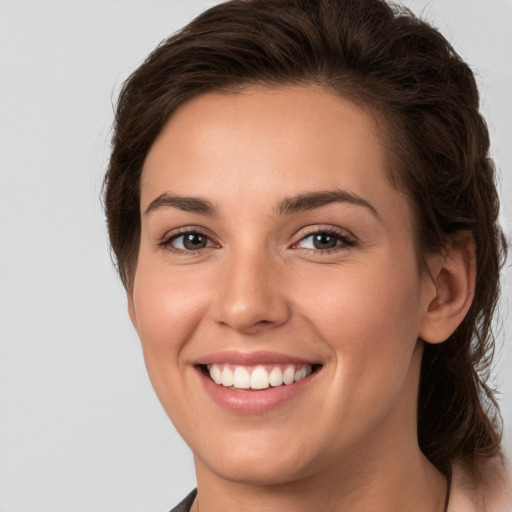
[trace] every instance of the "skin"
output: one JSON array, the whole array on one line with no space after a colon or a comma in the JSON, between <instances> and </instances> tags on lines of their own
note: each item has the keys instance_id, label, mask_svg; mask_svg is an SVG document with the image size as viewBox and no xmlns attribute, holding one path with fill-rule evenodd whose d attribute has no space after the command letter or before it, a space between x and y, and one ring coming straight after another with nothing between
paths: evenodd
<instances>
[{"instance_id":1,"label":"skin","mask_svg":"<svg viewBox=\"0 0 512 512\"><path fill-rule=\"evenodd\" d=\"M180 106L154 143L144 165L141 184L141 243L129 306L130 317L140 337L150 379L165 410L194 453L201 512L238 510L327 511L442 511L446 481L419 451L416 434L416 404L423 340L433 343L443 342L459 324L470 305L474 275L470 263L474 254L470 243L458 244L445 254L427 256L430 274L419 270L413 239L413 217L409 199L390 184L378 126L371 113L318 87L251 88L236 94L209 93ZM246 352L272 350L322 364L298 396L262 414L241 414L223 409L206 394L194 362L206 355L223 350ZM286 199L300 194L340 190L368 203L338 201L305 210L280 213L276 207ZM153 203L163 194L206 199L217 212L187 211L175 206ZM208 244L196 251L187 250L180 235L182 228L202 233ZM335 248L314 247L311 233L334 231Z\"/></svg>"}]
</instances>

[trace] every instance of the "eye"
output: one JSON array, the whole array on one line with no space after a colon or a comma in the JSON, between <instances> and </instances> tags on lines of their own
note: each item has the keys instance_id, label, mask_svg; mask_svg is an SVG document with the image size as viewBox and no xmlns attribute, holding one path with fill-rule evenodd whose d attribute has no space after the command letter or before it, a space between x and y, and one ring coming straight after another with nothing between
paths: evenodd
<instances>
[{"instance_id":1,"label":"eye","mask_svg":"<svg viewBox=\"0 0 512 512\"><path fill-rule=\"evenodd\" d=\"M355 241L346 235L332 230L318 230L302 238L295 246L295 247L308 250L329 252L330 251L355 246Z\"/></svg>"},{"instance_id":2,"label":"eye","mask_svg":"<svg viewBox=\"0 0 512 512\"><path fill-rule=\"evenodd\" d=\"M174 234L164 240L159 244L179 253L182 252L194 252L214 245L208 236L198 231L187 231L189 232Z\"/></svg>"}]
</instances>

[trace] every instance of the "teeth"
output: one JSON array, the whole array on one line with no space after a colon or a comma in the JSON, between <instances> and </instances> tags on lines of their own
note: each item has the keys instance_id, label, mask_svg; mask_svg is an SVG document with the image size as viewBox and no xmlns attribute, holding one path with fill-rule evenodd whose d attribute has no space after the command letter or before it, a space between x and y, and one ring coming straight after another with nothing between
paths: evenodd
<instances>
[{"instance_id":1,"label":"teeth","mask_svg":"<svg viewBox=\"0 0 512 512\"><path fill-rule=\"evenodd\" d=\"M288 385L294 382L295 378L295 370L293 366L288 366L285 370L283 374L283 380L284 384Z\"/></svg>"},{"instance_id":2,"label":"teeth","mask_svg":"<svg viewBox=\"0 0 512 512\"><path fill-rule=\"evenodd\" d=\"M222 374L218 365L212 365L210 369L209 367L211 377L216 384L221 384L222 382Z\"/></svg>"},{"instance_id":3,"label":"teeth","mask_svg":"<svg viewBox=\"0 0 512 512\"><path fill-rule=\"evenodd\" d=\"M274 367L270 373L269 378L269 382L271 386L275 387L279 386L283 384L283 375L281 369L278 367Z\"/></svg>"},{"instance_id":4,"label":"teeth","mask_svg":"<svg viewBox=\"0 0 512 512\"><path fill-rule=\"evenodd\" d=\"M295 372L294 377L294 381L298 381L306 377L306 370L304 366L296 371Z\"/></svg>"},{"instance_id":5,"label":"teeth","mask_svg":"<svg viewBox=\"0 0 512 512\"><path fill-rule=\"evenodd\" d=\"M227 387L233 387L237 389L249 389L260 390L283 385L289 385L303 379L312 373L312 366L308 365L266 366L246 367L238 365L216 364L212 364L207 366L211 379L217 384Z\"/></svg>"},{"instance_id":6,"label":"teeth","mask_svg":"<svg viewBox=\"0 0 512 512\"><path fill-rule=\"evenodd\" d=\"M245 368L241 366L237 366L234 371L233 376L233 386L238 389L249 389L251 386L251 377L249 373Z\"/></svg>"},{"instance_id":7,"label":"teeth","mask_svg":"<svg viewBox=\"0 0 512 512\"><path fill-rule=\"evenodd\" d=\"M221 375L221 384L224 386L229 387L233 385L233 371L228 368L224 368Z\"/></svg>"},{"instance_id":8,"label":"teeth","mask_svg":"<svg viewBox=\"0 0 512 512\"><path fill-rule=\"evenodd\" d=\"M269 387L269 373L262 367L260 366L253 370L250 379L250 385L251 389L265 389Z\"/></svg>"}]
</instances>

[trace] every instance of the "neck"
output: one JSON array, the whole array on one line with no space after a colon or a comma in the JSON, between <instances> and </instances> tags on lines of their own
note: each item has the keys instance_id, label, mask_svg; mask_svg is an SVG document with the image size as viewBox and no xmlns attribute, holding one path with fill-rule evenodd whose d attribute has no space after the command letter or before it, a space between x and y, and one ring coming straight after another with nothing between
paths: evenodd
<instances>
[{"instance_id":1,"label":"neck","mask_svg":"<svg viewBox=\"0 0 512 512\"><path fill-rule=\"evenodd\" d=\"M391 512L415 510L417 512L443 512L446 490L446 479L418 450L409 452L397 451L395 457L382 457L381 452L370 446L371 460L359 450L357 460L347 456L344 464L338 464L320 473L303 476L292 481L261 485L250 483L229 481L212 472L196 459L196 466L200 512L227 512L239 510L250 510L254 512L277 510L284 512L308 512L312 510L320 510L328 512L339 512L347 510L354 512L366 512L370 511ZM400 455L407 452L407 458Z\"/></svg>"},{"instance_id":2,"label":"neck","mask_svg":"<svg viewBox=\"0 0 512 512\"><path fill-rule=\"evenodd\" d=\"M265 481L264 471L248 471L246 479L243 472L235 473L232 467L227 475L220 474L196 456L195 461L200 512L229 512L241 510L256 512L275 510L282 512L308 512L315 509L324 512L366 512L370 511L387 512L443 512L446 494L446 479L424 456L419 448L417 439L416 404L419 381L419 368L421 361L421 344L418 343L409 374L404 384L404 392L399 401L386 417L367 431L361 431L341 456L339 449L333 450L331 460L328 450L311 459L294 473L289 469L284 473L275 470ZM279 474L286 474L286 480L280 479Z\"/></svg>"}]
</instances>

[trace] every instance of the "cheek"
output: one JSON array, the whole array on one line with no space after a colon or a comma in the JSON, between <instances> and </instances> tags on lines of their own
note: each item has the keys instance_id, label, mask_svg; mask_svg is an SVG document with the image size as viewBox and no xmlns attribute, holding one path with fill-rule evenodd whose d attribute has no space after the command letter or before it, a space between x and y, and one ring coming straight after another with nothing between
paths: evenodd
<instances>
[{"instance_id":1,"label":"cheek","mask_svg":"<svg viewBox=\"0 0 512 512\"><path fill-rule=\"evenodd\" d=\"M305 285L299 293L307 304L306 310L314 310L320 324L331 325L334 331L350 331L373 330L382 335L388 330L414 323L419 314L420 286L419 278L413 269L398 271L391 265L380 265L372 267L334 269L340 271L323 274L319 272L310 276L308 285L302 278ZM385 326L385 330L380 329Z\"/></svg>"},{"instance_id":2,"label":"cheek","mask_svg":"<svg viewBox=\"0 0 512 512\"><path fill-rule=\"evenodd\" d=\"M390 379L400 376L396 373L406 372L413 351L416 345L420 322L420 305L419 280L415 267L396 269L391 260L389 265L378 265L373 271L371 266L360 269L341 269L337 276L315 276L314 283L318 293L312 293L310 289L305 289L300 293L304 298L302 312L316 328L321 338L329 343L338 365L343 366L342 375L353 382L360 382L362 372L371 374L370 381Z\"/></svg>"},{"instance_id":3,"label":"cheek","mask_svg":"<svg viewBox=\"0 0 512 512\"><path fill-rule=\"evenodd\" d=\"M194 334L211 300L204 287L199 287L194 279L182 277L178 273L159 270L157 265L141 265L137 270L134 283L133 300L136 315L137 331L140 339L147 372L158 399L177 429L186 431L191 420L189 412L189 402L184 403L182 397L187 393L187 383L190 376L190 369L186 363L187 343Z\"/></svg>"},{"instance_id":4,"label":"cheek","mask_svg":"<svg viewBox=\"0 0 512 512\"><path fill-rule=\"evenodd\" d=\"M150 265L138 267L134 283L133 300L136 317L137 331L139 335L147 365L149 371L169 365L181 365L179 355L203 317L211 299L207 287L201 287L196 284L200 276L192 277L185 272L170 272L165 270L159 271L157 266Z\"/></svg>"},{"instance_id":5,"label":"cheek","mask_svg":"<svg viewBox=\"0 0 512 512\"><path fill-rule=\"evenodd\" d=\"M323 396L328 409L323 413L330 417L334 436L339 425L343 424L345 429L357 436L378 426L393 410L402 410L398 403L411 405L415 401L417 381L416 369L412 363L417 345L419 306L418 279L415 269L407 277L407 271L401 273L401 280L391 268L388 272L373 272L368 268L360 273L353 271L338 279L325 279L322 293L304 295L303 314L308 315L309 323L314 325L318 338L330 345L332 385ZM316 284L323 284L318 277Z\"/></svg>"}]
</instances>

